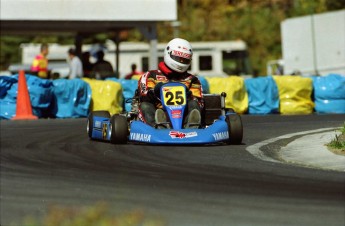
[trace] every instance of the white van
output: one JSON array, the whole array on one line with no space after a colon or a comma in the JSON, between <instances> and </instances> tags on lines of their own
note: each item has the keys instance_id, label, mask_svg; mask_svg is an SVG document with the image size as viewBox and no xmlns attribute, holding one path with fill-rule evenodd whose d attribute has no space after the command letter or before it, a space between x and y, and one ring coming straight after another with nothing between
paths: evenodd
<instances>
[{"instance_id":1,"label":"white van","mask_svg":"<svg viewBox=\"0 0 345 226\"><path fill-rule=\"evenodd\" d=\"M191 42L193 49L193 58L191 66L189 70L192 74L203 76L218 76L223 77L231 75L251 75L251 68L249 62L247 47L246 43L240 39L235 41L200 42ZM119 46L119 77L122 78L131 71L131 65L136 63L138 71L146 72L149 68L149 44L142 42L121 42ZM63 78L67 72L68 74L67 51L72 46L68 45L50 44L48 57L50 70L60 72ZM40 44L21 44L22 54L22 63L25 65L30 65L33 59L39 52ZM104 59L110 62L115 69L116 56L115 43L109 40L102 46L105 53ZM163 61L163 53L166 43L161 43L157 45L158 51L158 62ZM82 45L82 51L90 51L92 55L99 46L91 45ZM95 58L91 56L91 62L95 62Z\"/></svg>"}]
</instances>

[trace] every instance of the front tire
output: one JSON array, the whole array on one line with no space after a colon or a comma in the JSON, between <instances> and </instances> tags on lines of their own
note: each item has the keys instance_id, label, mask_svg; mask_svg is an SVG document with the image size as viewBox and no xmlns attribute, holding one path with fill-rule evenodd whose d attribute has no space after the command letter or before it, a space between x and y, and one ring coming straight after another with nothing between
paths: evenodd
<instances>
[{"instance_id":1,"label":"front tire","mask_svg":"<svg viewBox=\"0 0 345 226\"><path fill-rule=\"evenodd\" d=\"M238 114L228 114L230 115L226 115L226 120L228 127L229 135L229 139L228 143L237 145L242 143L243 135L243 127L242 123L241 118Z\"/></svg>"},{"instance_id":2,"label":"front tire","mask_svg":"<svg viewBox=\"0 0 345 226\"><path fill-rule=\"evenodd\" d=\"M110 139L111 143L118 144L123 144L127 143L128 133L128 123L126 117L121 115L113 115L110 120L111 124L111 134Z\"/></svg>"},{"instance_id":3,"label":"front tire","mask_svg":"<svg viewBox=\"0 0 345 226\"><path fill-rule=\"evenodd\" d=\"M110 118L110 113L107 111L93 111L91 112L90 112L88 116L87 127L87 131L89 138L93 139L92 138L92 134L94 122L94 117L99 117Z\"/></svg>"}]
</instances>

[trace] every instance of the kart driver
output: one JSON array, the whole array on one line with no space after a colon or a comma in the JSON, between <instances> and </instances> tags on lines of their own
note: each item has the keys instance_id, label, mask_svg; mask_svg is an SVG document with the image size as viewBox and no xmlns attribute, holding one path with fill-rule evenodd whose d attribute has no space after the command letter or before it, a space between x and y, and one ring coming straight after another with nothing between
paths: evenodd
<instances>
[{"instance_id":1,"label":"kart driver","mask_svg":"<svg viewBox=\"0 0 345 226\"><path fill-rule=\"evenodd\" d=\"M162 109L160 98L160 89L163 84L169 82L180 82L187 86L187 104L184 117L184 128L198 128L201 123L201 111L203 107L203 99L201 83L197 77L187 72L187 69L190 67L193 53L191 44L186 40L179 38L175 38L168 43L164 51L164 62L160 62L158 66L158 70L151 70L142 75L138 83L139 97L139 119L154 127L157 125L158 128L170 128L168 123L166 114Z\"/></svg>"}]
</instances>

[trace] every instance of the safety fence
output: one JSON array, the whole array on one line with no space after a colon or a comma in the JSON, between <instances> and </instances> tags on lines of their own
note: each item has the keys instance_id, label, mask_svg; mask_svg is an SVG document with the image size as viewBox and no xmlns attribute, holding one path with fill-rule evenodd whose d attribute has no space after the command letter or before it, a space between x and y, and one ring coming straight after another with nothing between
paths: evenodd
<instances>
[{"instance_id":1,"label":"safety fence","mask_svg":"<svg viewBox=\"0 0 345 226\"><path fill-rule=\"evenodd\" d=\"M345 113L345 76L334 74L322 77L316 76L305 77L299 76L271 76L245 79L241 77L231 76L226 78L212 77L199 77L204 93L219 94L226 91L226 107L234 109L237 113L244 114L302 114L323 113ZM104 80L86 79L88 78L69 80L65 79L49 80L42 79L26 73L25 77L32 108L33 114L40 118L50 117L55 118L69 118L86 117L91 110L106 110L113 114L119 113L125 110L129 111L131 107L130 101L134 94L138 83L136 79L130 80L111 78ZM11 76L0 76L0 119L12 119L16 114L18 87L18 75Z\"/></svg>"}]
</instances>

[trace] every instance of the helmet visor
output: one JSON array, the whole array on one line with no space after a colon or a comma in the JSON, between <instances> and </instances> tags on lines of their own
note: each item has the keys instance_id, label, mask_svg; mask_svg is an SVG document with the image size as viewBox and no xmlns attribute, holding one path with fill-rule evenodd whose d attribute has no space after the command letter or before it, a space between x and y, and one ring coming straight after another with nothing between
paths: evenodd
<instances>
[{"instance_id":1,"label":"helmet visor","mask_svg":"<svg viewBox=\"0 0 345 226\"><path fill-rule=\"evenodd\" d=\"M174 60L180 63L188 65L191 63L191 59L189 59L179 56L173 55L171 51L170 53L170 57Z\"/></svg>"}]
</instances>

